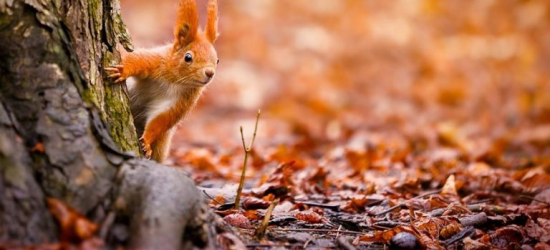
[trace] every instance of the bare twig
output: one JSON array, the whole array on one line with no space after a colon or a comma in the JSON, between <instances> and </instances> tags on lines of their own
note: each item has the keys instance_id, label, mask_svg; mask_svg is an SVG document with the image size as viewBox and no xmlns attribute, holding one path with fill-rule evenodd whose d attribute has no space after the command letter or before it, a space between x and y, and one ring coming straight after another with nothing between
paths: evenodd
<instances>
[{"instance_id":1,"label":"bare twig","mask_svg":"<svg viewBox=\"0 0 550 250\"><path fill-rule=\"evenodd\" d=\"M307 247L309 244L313 239L314 238L312 238L308 239L305 243L304 242L303 249L307 249Z\"/></svg>"},{"instance_id":2,"label":"bare twig","mask_svg":"<svg viewBox=\"0 0 550 250\"><path fill-rule=\"evenodd\" d=\"M248 150L250 152L252 148L252 146L254 143L256 137L258 125L258 123L260 116L261 112L262 111L258 110L256 118L255 126L253 136L249 147Z\"/></svg>"},{"instance_id":3,"label":"bare twig","mask_svg":"<svg viewBox=\"0 0 550 250\"><path fill-rule=\"evenodd\" d=\"M460 218L459 217L459 221L462 225L467 226L480 226L486 224L488 220L487 215L485 212L480 212L482 213L475 214L473 215Z\"/></svg>"},{"instance_id":4,"label":"bare twig","mask_svg":"<svg viewBox=\"0 0 550 250\"><path fill-rule=\"evenodd\" d=\"M486 198L488 199L483 199L481 200L468 203L467 205L473 205L477 204L486 203L493 201L493 199L491 198Z\"/></svg>"},{"instance_id":5,"label":"bare twig","mask_svg":"<svg viewBox=\"0 0 550 250\"><path fill-rule=\"evenodd\" d=\"M339 236L340 231L342 227L342 225L339 225L336 236L334 237L336 238L340 237Z\"/></svg>"},{"instance_id":6,"label":"bare twig","mask_svg":"<svg viewBox=\"0 0 550 250\"><path fill-rule=\"evenodd\" d=\"M333 211L339 211L340 207L340 205L331 205L318 203L312 202L303 201L305 202L299 202L301 203L308 206L313 206L323 208L329 209Z\"/></svg>"},{"instance_id":7,"label":"bare twig","mask_svg":"<svg viewBox=\"0 0 550 250\"><path fill-rule=\"evenodd\" d=\"M291 244L287 243L277 244L257 243L251 243L246 245L247 248L267 248L284 247L288 248L297 247L302 247L302 245L300 244Z\"/></svg>"},{"instance_id":8,"label":"bare twig","mask_svg":"<svg viewBox=\"0 0 550 250\"><path fill-rule=\"evenodd\" d=\"M407 207L405 203L400 203L387 209L381 212L374 214L375 217L384 215L393 211L399 208L402 208Z\"/></svg>"},{"instance_id":9,"label":"bare twig","mask_svg":"<svg viewBox=\"0 0 550 250\"><path fill-rule=\"evenodd\" d=\"M218 205L222 205L221 203L216 200L211 196L204 190L202 190L203 194L211 200L218 204Z\"/></svg>"},{"instance_id":10,"label":"bare twig","mask_svg":"<svg viewBox=\"0 0 550 250\"><path fill-rule=\"evenodd\" d=\"M353 250L358 249L353 246L346 237L342 236L343 237L337 237L337 244L339 248L347 250Z\"/></svg>"},{"instance_id":11,"label":"bare twig","mask_svg":"<svg viewBox=\"0 0 550 250\"><path fill-rule=\"evenodd\" d=\"M467 208L473 212L491 211L491 212L499 214L503 214L506 212L506 208L502 206L497 205L479 204L475 204L473 205L468 205Z\"/></svg>"},{"instance_id":12,"label":"bare twig","mask_svg":"<svg viewBox=\"0 0 550 250\"><path fill-rule=\"evenodd\" d=\"M491 211L491 212L499 214L504 214L506 210L506 208L501 206L495 205L490 205L484 203L480 204L467 205L467 207L470 211L475 212ZM442 216L447 210L447 208L438 208L440 209L435 209L429 212L430 216L437 217Z\"/></svg>"},{"instance_id":13,"label":"bare twig","mask_svg":"<svg viewBox=\"0 0 550 250\"><path fill-rule=\"evenodd\" d=\"M240 126L240 130L242 141L243 147L245 151L245 155L243 165L242 172L240 180L236 198L235 201L235 209L238 210L240 205L240 201L245 178L246 168L248 160L248 156L252 148L257 132L258 122L261 114L260 110L258 110L256 118L255 126L253 136L250 144L247 148L245 141L243 132L243 128L244 127Z\"/></svg>"},{"instance_id":14,"label":"bare twig","mask_svg":"<svg viewBox=\"0 0 550 250\"><path fill-rule=\"evenodd\" d=\"M543 200L538 199L534 197L526 195L520 195L519 197L521 198L530 200L545 204L546 206L550 206L550 203Z\"/></svg>"},{"instance_id":15,"label":"bare twig","mask_svg":"<svg viewBox=\"0 0 550 250\"><path fill-rule=\"evenodd\" d=\"M470 236L475 233L475 228L472 226L466 226L466 227L462 229L459 233L455 235L451 238L442 242L447 246L448 246L462 240L463 239Z\"/></svg>"},{"instance_id":16,"label":"bare twig","mask_svg":"<svg viewBox=\"0 0 550 250\"><path fill-rule=\"evenodd\" d=\"M277 229L277 231L290 232L294 231L301 232L323 232L334 233L353 234L364 234L363 232L353 231L344 230L324 229Z\"/></svg>"},{"instance_id":17,"label":"bare twig","mask_svg":"<svg viewBox=\"0 0 550 250\"><path fill-rule=\"evenodd\" d=\"M279 200L278 198L271 203L267 210L263 220L260 226L256 232L256 235L258 239L260 239L264 238L267 227L268 227L271 215L276 205L278 204Z\"/></svg>"},{"instance_id":18,"label":"bare twig","mask_svg":"<svg viewBox=\"0 0 550 250\"><path fill-rule=\"evenodd\" d=\"M411 201L415 199L423 198L441 192L441 188L437 190L429 191L429 192L419 195L396 205L385 210L381 212L374 214L374 216L381 216L393 211L399 208L407 207L407 202Z\"/></svg>"}]
</instances>

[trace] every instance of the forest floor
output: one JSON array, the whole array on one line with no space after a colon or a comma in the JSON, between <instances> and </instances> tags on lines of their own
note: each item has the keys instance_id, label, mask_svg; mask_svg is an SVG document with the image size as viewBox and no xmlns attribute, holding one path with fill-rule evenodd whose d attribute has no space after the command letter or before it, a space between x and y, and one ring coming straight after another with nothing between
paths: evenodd
<instances>
[{"instance_id":1,"label":"forest floor","mask_svg":"<svg viewBox=\"0 0 550 250\"><path fill-rule=\"evenodd\" d=\"M195 110L181 125L174 139L171 164L185 166L194 180L211 198L210 207L241 231L244 244L250 248L265 249L276 246L287 248L335 248L352 249L350 242L359 249L384 248L389 245L404 249L520 249L550 249L550 41L544 30L550 26L550 8L547 1L487 1L465 6L458 0L397 3L374 1L323 1L313 6L307 1L283 1L259 3L250 0L241 5L227 5L222 10L221 35L217 48L221 58L217 77ZM233 202L245 155L238 127L243 126L247 144L251 140L257 108L262 109L257 136L245 178L245 192L241 210L233 210L221 204ZM276 199L280 199L271 216L267 236L261 240L254 236L268 205Z\"/></svg>"},{"instance_id":2,"label":"forest floor","mask_svg":"<svg viewBox=\"0 0 550 250\"><path fill-rule=\"evenodd\" d=\"M241 231L244 244L251 248L262 249L278 246L285 248L335 248L352 249L349 242L359 249L383 248L389 245L404 249L505 249L550 249L550 41L544 30L550 27L550 8L547 1L487 1L465 6L458 0L397 3L374 1L323 1L313 6L307 1L283 1L259 3L250 0L241 5L226 5L222 12L220 41L217 46L221 59L216 80L188 119L183 122L174 140L171 162L176 166L187 166L192 177L211 197L210 207ZM244 155L239 129L242 124L247 143L251 140L257 108L262 109L257 136L247 171L243 206L237 211L221 205L233 201L241 174ZM267 236L261 240L255 237L255 230L263 219L268 205L276 199L280 199L271 216Z\"/></svg>"},{"instance_id":3,"label":"forest floor","mask_svg":"<svg viewBox=\"0 0 550 250\"><path fill-rule=\"evenodd\" d=\"M511 131L498 137L471 135L456 125L445 123L432 127L414 128L408 123L398 126L391 124L366 126L348 130L334 121L326 127L323 135L311 133L312 128L296 124L292 126L271 117L269 111L264 111L265 117L260 118L258 133L246 174L245 190L241 210L225 205L234 201L243 163L244 153L238 127L243 123L247 145L252 135L255 113L213 113L185 125L176 135L172 155L173 164L191 166L188 170L195 181L211 197L210 206L245 236L243 243L252 249L267 249L277 246L288 248L346 248L351 242L359 249L384 249L384 245L407 246L401 249L434 249L451 248L477 249L500 248L547 249L550 233L550 176L548 172L548 142L550 138L550 126L540 126L532 129ZM267 237L260 239L255 237L255 231L263 219L268 206L276 198L280 200L271 217Z\"/></svg>"}]
</instances>

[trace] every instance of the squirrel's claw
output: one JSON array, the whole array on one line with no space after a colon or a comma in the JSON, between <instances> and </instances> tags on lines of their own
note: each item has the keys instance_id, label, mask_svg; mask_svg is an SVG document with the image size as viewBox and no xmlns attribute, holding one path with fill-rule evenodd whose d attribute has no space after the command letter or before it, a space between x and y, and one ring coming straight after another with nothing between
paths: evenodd
<instances>
[{"instance_id":1,"label":"squirrel's claw","mask_svg":"<svg viewBox=\"0 0 550 250\"><path fill-rule=\"evenodd\" d=\"M104 70L110 73L112 73L107 77L109 78L113 80L114 80L115 83L119 83L126 80L128 78L124 76L123 77L123 72L124 66L122 65L114 65L110 67L106 67Z\"/></svg>"},{"instance_id":2,"label":"squirrel's claw","mask_svg":"<svg viewBox=\"0 0 550 250\"><path fill-rule=\"evenodd\" d=\"M145 140L143 137L139 139L141 148L144 155L147 159L150 159L152 154L152 152L151 145L149 143L145 142Z\"/></svg>"},{"instance_id":3,"label":"squirrel's claw","mask_svg":"<svg viewBox=\"0 0 550 250\"><path fill-rule=\"evenodd\" d=\"M112 65L112 66L105 68L105 70L110 71L122 71L124 69L124 65Z\"/></svg>"}]
</instances>

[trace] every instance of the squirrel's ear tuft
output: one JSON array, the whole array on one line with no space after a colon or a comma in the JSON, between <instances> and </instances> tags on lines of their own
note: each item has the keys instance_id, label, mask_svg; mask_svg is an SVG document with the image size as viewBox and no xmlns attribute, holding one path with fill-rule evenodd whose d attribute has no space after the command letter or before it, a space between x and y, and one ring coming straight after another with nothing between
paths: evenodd
<instances>
[{"instance_id":1,"label":"squirrel's ear tuft","mask_svg":"<svg viewBox=\"0 0 550 250\"><path fill-rule=\"evenodd\" d=\"M197 6L194 0L181 0L178 9L178 15L176 24L174 32L175 38L175 45L178 47L182 47L187 45L192 42L195 38L197 34L198 30L198 24L199 20Z\"/></svg>"},{"instance_id":2,"label":"squirrel's ear tuft","mask_svg":"<svg viewBox=\"0 0 550 250\"><path fill-rule=\"evenodd\" d=\"M207 23L205 32L206 34L206 38L212 43L214 43L217 38L218 34L217 32L218 24L218 11L217 0L209 0L208 4L207 13Z\"/></svg>"}]
</instances>

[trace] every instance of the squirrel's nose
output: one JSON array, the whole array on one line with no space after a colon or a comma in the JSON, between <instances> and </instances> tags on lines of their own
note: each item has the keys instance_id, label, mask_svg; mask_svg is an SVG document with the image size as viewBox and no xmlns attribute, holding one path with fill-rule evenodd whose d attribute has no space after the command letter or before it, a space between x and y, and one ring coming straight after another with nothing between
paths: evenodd
<instances>
[{"instance_id":1,"label":"squirrel's nose","mask_svg":"<svg viewBox=\"0 0 550 250\"><path fill-rule=\"evenodd\" d=\"M210 68L206 68L204 72L207 77L211 78L213 77L215 73L214 69Z\"/></svg>"}]
</instances>

